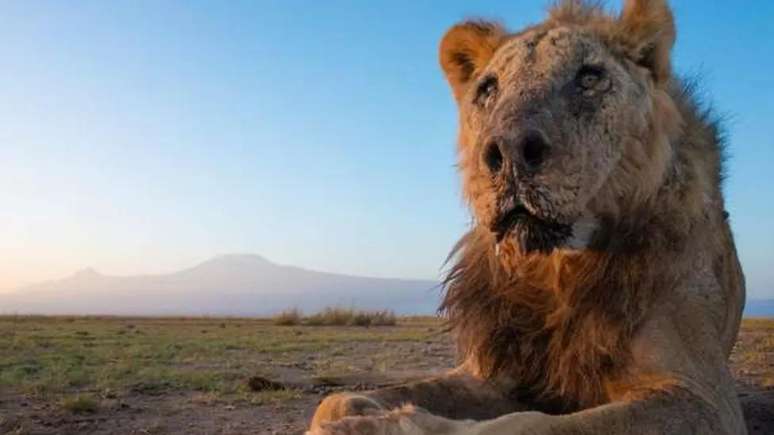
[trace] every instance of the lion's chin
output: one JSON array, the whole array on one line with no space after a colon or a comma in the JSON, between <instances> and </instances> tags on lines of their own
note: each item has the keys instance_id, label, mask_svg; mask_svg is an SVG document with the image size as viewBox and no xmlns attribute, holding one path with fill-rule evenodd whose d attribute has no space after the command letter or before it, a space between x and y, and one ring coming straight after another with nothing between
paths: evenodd
<instances>
[{"instance_id":1,"label":"lion's chin","mask_svg":"<svg viewBox=\"0 0 774 435\"><path fill-rule=\"evenodd\" d=\"M509 238L515 242L523 254L538 253L549 254L554 250L568 246L568 244L572 239L573 233L571 225L561 224L541 221L533 217L529 217L518 221L509 233Z\"/></svg>"},{"instance_id":2,"label":"lion's chin","mask_svg":"<svg viewBox=\"0 0 774 435\"><path fill-rule=\"evenodd\" d=\"M493 231L497 253L501 244L508 242L513 244L521 254L543 253L548 254L554 250L570 246L573 239L573 229L571 225L547 222L530 215L524 215L511 222L506 230Z\"/></svg>"},{"instance_id":3,"label":"lion's chin","mask_svg":"<svg viewBox=\"0 0 774 435\"><path fill-rule=\"evenodd\" d=\"M564 223L543 218L533 213L524 205L515 200L504 202L500 209L500 214L494 221L490 228L495 237L495 242L499 253L499 245L506 241L514 244L522 254L541 253L548 254L558 248L579 249L587 247L593 232L584 218L571 223Z\"/></svg>"},{"instance_id":4,"label":"lion's chin","mask_svg":"<svg viewBox=\"0 0 774 435\"><path fill-rule=\"evenodd\" d=\"M514 243L522 254L542 253L547 254L559 249L570 252L579 252L589 249L599 229L599 222L596 218L583 217L570 224L565 224L545 221L531 216L521 218L515 222L498 244L504 241L510 241Z\"/></svg>"}]
</instances>

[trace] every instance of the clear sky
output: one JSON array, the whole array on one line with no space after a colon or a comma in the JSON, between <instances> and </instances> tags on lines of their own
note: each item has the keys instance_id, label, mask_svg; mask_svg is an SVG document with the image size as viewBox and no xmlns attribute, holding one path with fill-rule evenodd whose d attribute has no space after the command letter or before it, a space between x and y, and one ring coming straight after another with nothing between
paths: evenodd
<instances>
[{"instance_id":1,"label":"clear sky","mask_svg":"<svg viewBox=\"0 0 774 435\"><path fill-rule=\"evenodd\" d=\"M109 274L169 272L223 253L259 253L275 261L329 271L392 277L437 277L445 255L470 221L461 203L454 161L456 110L437 64L437 44L444 31L456 21L469 16L500 18L513 29L542 19L544 1L298 1L16 1L0 5L0 232L0 289L62 276L88 266ZM675 61L678 72L702 75L706 95L727 119L731 155L726 194L751 297L774 297L774 45L774 1L674 1L678 27Z\"/></svg>"}]
</instances>

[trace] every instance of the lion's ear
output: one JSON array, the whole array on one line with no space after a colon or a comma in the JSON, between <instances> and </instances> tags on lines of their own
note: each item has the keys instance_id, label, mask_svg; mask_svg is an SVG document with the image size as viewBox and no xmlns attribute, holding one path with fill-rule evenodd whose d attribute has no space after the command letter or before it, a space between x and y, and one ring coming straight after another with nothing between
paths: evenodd
<instances>
[{"instance_id":1,"label":"lion's ear","mask_svg":"<svg viewBox=\"0 0 774 435\"><path fill-rule=\"evenodd\" d=\"M468 21L454 26L446 33L441 42L439 56L441 66L452 89L455 98L459 101L468 85L477 76L480 71L489 61L506 36L506 32L499 24L483 21Z\"/></svg>"},{"instance_id":2,"label":"lion's ear","mask_svg":"<svg viewBox=\"0 0 774 435\"><path fill-rule=\"evenodd\" d=\"M617 31L619 38L624 44L630 57L637 63L651 70L656 83L663 83L669 78L671 69L670 62L670 53L676 37L676 32L673 16L666 0L626 0L619 19Z\"/></svg>"}]
</instances>

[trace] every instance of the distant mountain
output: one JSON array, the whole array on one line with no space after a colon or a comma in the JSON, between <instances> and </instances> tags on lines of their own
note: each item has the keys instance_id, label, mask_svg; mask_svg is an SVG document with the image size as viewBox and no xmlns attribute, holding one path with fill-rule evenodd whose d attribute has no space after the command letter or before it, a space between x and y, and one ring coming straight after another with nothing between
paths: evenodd
<instances>
[{"instance_id":1,"label":"distant mountain","mask_svg":"<svg viewBox=\"0 0 774 435\"><path fill-rule=\"evenodd\" d=\"M748 300L745 307L744 314L745 317L774 317L774 299L754 299L752 300Z\"/></svg>"},{"instance_id":2,"label":"distant mountain","mask_svg":"<svg viewBox=\"0 0 774 435\"><path fill-rule=\"evenodd\" d=\"M258 255L226 255L217 257L191 268L169 274L147 275L119 277L103 275L92 269L83 269L64 279L29 286L12 293L0 294L0 314L93 314L116 315L229 315L237 316L269 315L294 306L306 312L313 312L334 305L367 309L391 309L400 314L430 314L436 310L440 297L438 283L433 281L374 278L319 272L291 266L278 265ZM747 300L745 317L774 317L774 299Z\"/></svg>"},{"instance_id":3,"label":"distant mountain","mask_svg":"<svg viewBox=\"0 0 774 435\"><path fill-rule=\"evenodd\" d=\"M0 314L85 314L130 315L267 315L295 306L309 313L331 305L371 309L391 309L401 314L422 314L433 313L438 305L440 292L435 281L373 278L318 272L291 266L278 265L256 255L226 255L211 259L192 268L169 274L118 277L103 275L92 269L82 270L64 279L29 286L9 294L0 294Z\"/></svg>"}]
</instances>

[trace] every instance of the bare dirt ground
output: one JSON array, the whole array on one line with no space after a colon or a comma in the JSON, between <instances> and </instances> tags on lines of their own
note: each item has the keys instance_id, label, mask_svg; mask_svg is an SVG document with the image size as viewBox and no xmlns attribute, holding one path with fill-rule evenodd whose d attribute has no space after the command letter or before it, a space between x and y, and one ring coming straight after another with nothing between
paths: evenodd
<instances>
[{"instance_id":1,"label":"bare dirt ground","mask_svg":"<svg viewBox=\"0 0 774 435\"><path fill-rule=\"evenodd\" d=\"M188 319L0 318L0 434L302 434L316 405L329 392L341 390L365 390L435 374L453 366L455 350L437 319L403 319L394 327L340 327L274 326L269 322L252 319ZM774 434L774 321L747 320L732 358L732 367L740 383L740 392L752 434ZM287 389L273 390L267 380L283 384Z\"/></svg>"}]
</instances>

